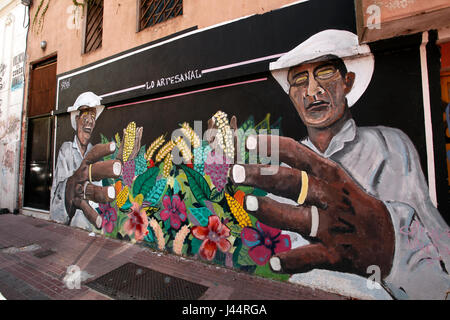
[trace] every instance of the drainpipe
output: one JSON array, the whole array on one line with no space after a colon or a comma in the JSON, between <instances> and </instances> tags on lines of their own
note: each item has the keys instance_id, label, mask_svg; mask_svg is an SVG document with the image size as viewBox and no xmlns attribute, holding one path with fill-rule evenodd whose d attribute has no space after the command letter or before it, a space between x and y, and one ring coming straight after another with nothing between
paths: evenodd
<instances>
[{"instance_id":1,"label":"drainpipe","mask_svg":"<svg viewBox=\"0 0 450 320\"><path fill-rule=\"evenodd\" d=\"M25 124L26 118L24 114L25 107L24 107L26 91L25 88L28 90L29 86L25 84L26 65L27 65L28 55L27 49L28 43L28 38L30 27L30 6L24 6L24 18L22 26L27 29L26 36L24 55L23 68L23 91L21 107L21 119L19 135L19 145L20 147L18 161L18 170L17 193L17 210L22 207L23 201L23 191L20 187L22 180L24 177L22 173L24 168L21 166L21 162L22 158L25 153L25 136L22 141L23 128ZM24 25L26 19L27 21L27 26Z\"/></svg>"},{"instance_id":2,"label":"drainpipe","mask_svg":"<svg viewBox=\"0 0 450 320\"><path fill-rule=\"evenodd\" d=\"M427 160L428 178L429 192L432 203L437 207L437 193L436 188L435 165L434 151L433 134L432 122L431 113L431 105L429 83L428 71L427 56L427 52L426 47L429 41L429 36L427 31L422 33L422 43L420 47L420 55L422 78L422 87L424 112L425 128L426 140Z\"/></svg>"}]
</instances>

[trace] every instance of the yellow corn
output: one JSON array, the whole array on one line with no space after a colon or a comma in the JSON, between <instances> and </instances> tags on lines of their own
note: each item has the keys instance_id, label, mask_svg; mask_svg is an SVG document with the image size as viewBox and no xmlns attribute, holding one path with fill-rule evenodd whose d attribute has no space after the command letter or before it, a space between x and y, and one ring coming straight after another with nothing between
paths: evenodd
<instances>
[{"instance_id":1,"label":"yellow corn","mask_svg":"<svg viewBox=\"0 0 450 320\"><path fill-rule=\"evenodd\" d=\"M118 180L115 184L115 194L117 195L121 192L122 188L122 184L121 180Z\"/></svg>"},{"instance_id":2,"label":"yellow corn","mask_svg":"<svg viewBox=\"0 0 450 320\"><path fill-rule=\"evenodd\" d=\"M128 198L129 193L129 189L128 186L124 186L126 187L117 195L116 199L116 203L118 208L122 207L126 202Z\"/></svg>"},{"instance_id":3,"label":"yellow corn","mask_svg":"<svg viewBox=\"0 0 450 320\"><path fill-rule=\"evenodd\" d=\"M248 214L238 202L236 199L229 195L230 194L225 193L226 198L229 206L233 215L237 220L241 228L247 227L251 227L252 225L250 218Z\"/></svg>"},{"instance_id":4,"label":"yellow corn","mask_svg":"<svg viewBox=\"0 0 450 320\"><path fill-rule=\"evenodd\" d=\"M158 148L162 146L165 141L164 136L165 135L162 135L156 139L150 146L147 151L145 155L145 159L149 162L152 158L154 153Z\"/></svg>"},{"instance_id":5,"label":"yellow corn","mask_svg":"<svg viewBox=\"0 0 450 320\"><path fill-rule=\"evenodd\" d=\"M136 129L136 124L134 121L129 123L126 129L124 136L123 159L124 162L126 162L131 154L133 150L135 141Z\"/></svg>"}]
</instances>

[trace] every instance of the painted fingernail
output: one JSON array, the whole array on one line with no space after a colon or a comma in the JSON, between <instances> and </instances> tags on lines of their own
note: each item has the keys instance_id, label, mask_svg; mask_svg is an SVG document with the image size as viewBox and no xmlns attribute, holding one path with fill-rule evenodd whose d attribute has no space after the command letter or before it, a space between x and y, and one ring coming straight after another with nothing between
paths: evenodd
<instances>
[{"instance_id":1,"label":"painted fingernail","mask_svg":"<svg viewBox=\"0 0 450 320\"><path fill-rule=\"evenodd\" d=\"M116 150L116 146L115 142L111 142L110 145L110 151L112 152Z\"/></svg>"},{"instance_id":2,"label":"painted fingernail","mask_svg":"<svg viewBox=\"0 0 450 320\"><path fill-rule=\"evenodd\" d=\"M96 225L98 229L100 229L102 225L102 217L100 216L98 216L96 220Z\"/></svg>"},{"instance_id":3,"label":"painted fingernail","mask_svg":"<svg viewBox=\"0 0 450 320\"><path fill-rule=\"evenodd\" d=\"M277 271L277 272L281 271L281 262L279 258L277 257L272 257L269 262L271 267L273 271Z\"/></svg>"},{"instance_id":4,"label":"painted fingernail","mask_svg":"<svg viewBox=\"0 0 450 320\"><path fill-rule=\"evenodd\" d=\"M240 165L234 165L232 170L232 174L234 182L237 183L243 183L245 180L246 176L244 167Z\"/></svg>"},{"instance_id":5,"label":"painted fingernail","mask_svg":"<svg viewBox=\"0 0 450 320\"><path fill-rule=\"evenodd\" d=\"M109 187L107 191L108 191L108 197L111 199L115 199L115 188L113 187Z\"/></svg>"},{"instance_id":6,"label":"painted fingernail","mask_svg":"<svg viewBox=\"0 0 450 320\"><path fill-rule=\"evenodd\" d=\"M118 161L113 164L113 171L114 175L119 176L121 174L122 170L122 163L121 165L120 161Z\"/></svg>"},{"instance_id":7,"label":"painted fingernail","mask_svg":"<svg viewBox=\"0 0 450 320\"><path fill-rule=\"evenodd\" d=\"M259 207L258 203L258 199L254 196L247 196L246 199L246 209L249 211L257 211Z\"/></svg>"},{"instance_id":8,"label":"painted fingernail","mask_svg":"<svg viewBox=\"0 0 450 320\"><path fill-rule=\"evenodd\" d=\"M255 136L250 136L247 138L246 145L248 150L252 150L256 149L257 145L257 140Z\"/></svg>"}]
</instances>

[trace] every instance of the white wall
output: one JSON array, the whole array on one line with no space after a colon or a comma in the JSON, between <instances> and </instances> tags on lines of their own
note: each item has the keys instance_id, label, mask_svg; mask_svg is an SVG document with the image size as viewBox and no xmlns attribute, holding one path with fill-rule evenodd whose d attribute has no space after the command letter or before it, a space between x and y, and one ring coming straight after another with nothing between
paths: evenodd
<instances>
[{"instance_id":1,"label":"white wall","mask_svg":"<svg viewBox=\"0 0 450 320\"><path fill-rule=\"evenodd\" d=\"M18 181L19 169L20 137L21 119L23 99L24 77L23 79L27 28L25 28L28 22L28 16L25 15L25 7L21 4L19 0L7 1L2 0L0 6L0 114L0 208L7 208L11 211L17 207Z\"/></svg>"}]
</instances>

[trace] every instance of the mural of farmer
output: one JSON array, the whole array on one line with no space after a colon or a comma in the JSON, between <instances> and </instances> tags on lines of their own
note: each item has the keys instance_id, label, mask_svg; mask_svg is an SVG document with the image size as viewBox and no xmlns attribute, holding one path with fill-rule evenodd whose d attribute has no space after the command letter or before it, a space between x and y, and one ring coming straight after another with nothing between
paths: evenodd
<instances>
[{"instance_id":1,"label":"mural of farmer","mask_svg":"<svg viewBox=\"0 0 450 320\"><path fill-rule=\"evenodd\" d=\"M102 187L100 181L106 178L116 178L122 173L122 164L119 160L99 161L104 157L115 152L116 148L115 143L92 145L90 141L97 120L105 107L101 104L101 98L91 92L84 92L77 98L73 106L68 108L72 127L75 131L75 135L73 141L64 142L60 148L55 169L51 193L51 201L50 218L55 221L88 230L92 230L92 224L99 229L102 225L102 218L92 206L96 203L106 203L115 200L115 192L113 187Z\"/></svg>"},{"instance_id":2,"label":"mural of farmer","mask_svg":"<svg viewBox=\"0 0 450 320\"><path fill-rule=\"evenodd\" d=\"M357 127L349 110L361 97L369 85L374 71L375 61L369 47L358 43L358 37L351 32L336 30L326 30L313 36L271 64L270 68L274 77L289 96L298 114L307 128L308 137L299 143L290 138L279 137L279 158L286 166L281 166L275 175L261 175L263 165L234 165L231 170L232 181L238 184L255 186L272 193L273 197L247 196L245 200L246 209L267 225L301 234L310 243L279 254L269 260L273 271L293 274L322 269L354 274L367 278L369 269L373 266L380 268L383 287L395 298L430 299L444 299L450 287L450 270L448 226L430 200L427 185L420 166L418 153L409 138L401 130L384 127ZM272 151L270 136L253 136L247 139L247 149L263 148Z\"/></svg>"}]
</instances>

